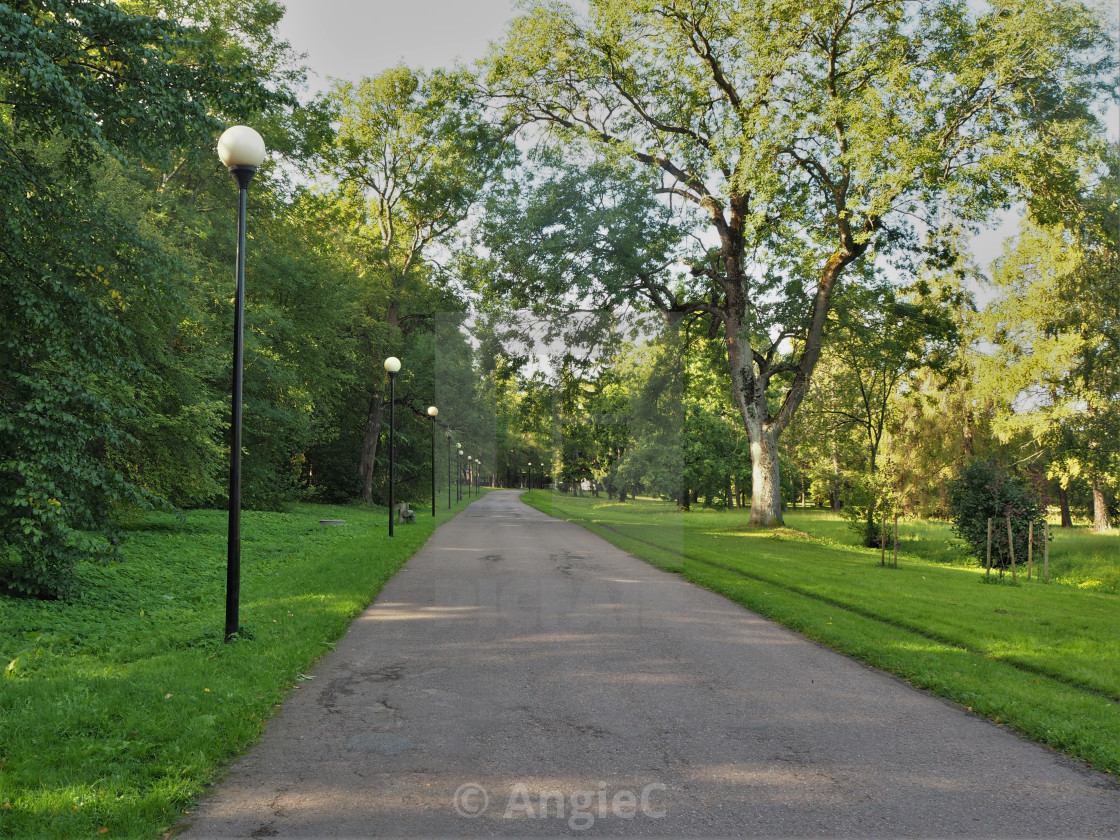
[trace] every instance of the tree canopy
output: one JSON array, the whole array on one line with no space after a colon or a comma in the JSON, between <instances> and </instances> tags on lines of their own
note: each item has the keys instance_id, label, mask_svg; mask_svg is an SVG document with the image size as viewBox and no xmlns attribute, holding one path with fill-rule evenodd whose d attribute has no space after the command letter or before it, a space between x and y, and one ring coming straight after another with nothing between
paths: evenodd
<instances>
[{"instance_id":1,"label":"tree canopy","mask_svg":"<svg viewBox=\"0 0 1120 840\"><path fill-rule=\"evenodd\" d=\"M1038 194L1061 195L1061 187L1077 177L1077 159L1054 141L1084 135L1095 122L1089 106L1108 53L1101 22L1088 8L1076 3L1001 2L979 10L956 0L919 4L886 0L816 3L713 3L702 0L591 1L589 19L562 3L536 3L490 56L488 84L515 120L545 128L556 141L604 159L628 158L646 168L654 192L693 208L696 228L716 243L684 260L693 281L673 303L682 311L703 313L717 320L725 338L733 397L751 439L753 470L752 522L780 523L777 440L803 399L819 356L832 302L846 269L871 251L884 252L915 241L915 220L937 230L946 216L980 221L1031 185Z\"/></svg>"},{"instance_id":2,"label":"tree canopy","mask_svg":"<svg viewBox=\"0 0 1120 840\"><path fill-rule=\"evenodd\" d=\"M0 259L0 505L0 529L10 586L31 593L65 591L72 558L93 551L111 551L118 537L107 523L110 506L125 502L152 504L154 497L110 467L106 454L132 445L126 430L137 383L159 377L144 360L140 342L144 324L129 308L168 313L183 293L171 282L176 262L124 205L129 189L111 189L124 167L169 167L181 148L208 144L223 119L285 103L286 96L214 51L199 51L191 29L171 20L128 12L115 4L44 0L32 3L0 4L0 104L0 200L6 208ZM204 61L186 62L187 52Z\"/></svg>"}]
</instances>

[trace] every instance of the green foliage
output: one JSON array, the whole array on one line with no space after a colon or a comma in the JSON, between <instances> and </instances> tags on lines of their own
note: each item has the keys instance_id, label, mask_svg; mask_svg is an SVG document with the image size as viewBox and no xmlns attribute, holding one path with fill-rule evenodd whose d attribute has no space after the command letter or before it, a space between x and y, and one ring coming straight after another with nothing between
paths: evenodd
<instances>
[{"instance_id":1,"label":"green foliage","mask_svg":"<svg viewBox=\"0 0 1120 840\"><path fill-rule=\"evenodd\" d=\"M489 58L487 82L513 120L538 126L560 156L595 173L582 188L568 189L569 179L548 184L542 201L521 206L548 211L535 219L541 255L526 252L516 268L555 302L598 283L595 302L610 307L623 300L674 314L705 312L727 341L730 383L755 457L754 510L758 523L780 523L776 442L801 404L820 356L830 305L845 292L840 279L880 254L908 260L919 244L912 218L937 231L948 216L976 223L1020 196L1041 207L1057 207L1071 192L1085 147L1098 127L1091 105L1110 83L1114 47L1102 19L1081 3L1010 1L980 6L955 0L931 3L817 4L704 3L591 0L588 16L563 3L534 4ZM681 256L690 276L673 279L666 263L633 247L633 225L614 224L609 211L626 206L599 183L622 159L644 174L632 180L682 207L681 222L696 239ZM580 275L582 257L606 255L610 270ZM579 204L592 206L597 227L562 211ZM545 280L571 277L575 283L537 283L540 263L558 266ZM567 260L549 250L575 230ZM609 247L589 248L587 230ZM634 267L619 255L647 261Z\"/></svg>"},{"instance_id":2,"label":"green foliage","mask_svg":"<svg viewBox=\"0 0 1120 840\"><path fill-rule=\"evenodd\" d=\"M1037 492L1030 484L994 461L978 459L967 465L949 487L948 498L950 514L955 533L968 545L971 554L986 566L990 526L991 544L991 564L1002 572L1011 566L1013 553L1018 564L1024 563L1028 553L1028 535L1032 524L1036 555L1041 545L1044 518ZM1008 522L1015 540L1009 543Z\"/></svg>"},{"instance_id":3,"label":"green foliage","mask_svg":"<svg viewBox=\"0 0 1120 840\"><path fill-rule=\"evenodd\" d=\"M994 280L1002 294L984 313L985 336L998 348L980 371L989 393L1009 406L999 419L998 431L1006 439L1017 439L1035 450L1049 477L1065 492L1079 486L1093 489L1097 528L1108 528L1105 493L1114 495L1120 488L1120 462L1117 458L1120 423L1117 399L1120 394L1120 294L1115 279L1120 269L1120 238L1117 231L1117 211L1120 200L1120 146L1103 147L1074 207L1067 207L1061 223L1042 224L1037 218L1026 218L996 265Z\"/></svg>"},{"instance_id":4,"label":"green foliage","mask_svg":"<svg viewBox=\"0 0 1120 840\"><path fill-rule=\"evenodd\" d=\"M112 515L122 505L154 505L156 496L114 469L113 455L136 443L128 430L146 400L135 397L164 385L140 349L140 337L160 315L171 321L185 297L173 281L182 265L158 246L133 209L120 202L113 184L121 168L170 164L180 147L208 146L220 125L219 117L280 101L255 75L211 52L193 50L191 30L169 19L130 13L113 3L46 0L37 3L0 4L0 100L0 202L5 208L5 224L0 230L0 522L0 547L5 558L2 585L10 591L47 598L68 594L74 561L85 555L113 556L118 537ZM197 62L180 60L192 50Z\"/></svg>"},{"instance_id":5,"label":"green foliage","mask_svg":"<svg viewBox=\"0 0 1120 840\"><path fill-rule=\"evenodd\" d=\"M834 309L822 356L800 416L791 425L785 448L795 462L803 465L817 496L841 511L867 547L878 546L882 539L882 519L904 509L903 460L899 428L919 408L910 397L918 396L925 381L943 386L957 377L963 343L957 309L970 301L955 278L938 278L936 290L925 280L901 289L872 278L863 285L852 284ZM904 477L913 483L915 469Z\"/></svg>"},{"instance_id":6,"label":"green foliage","mask_svg":"<svg viewBox=\"0 0 1120 840\"><path fill-rule=\"evenodd\" d=\"M549 338L563 336L568 346L587 346L588 314L599 315L591 323L602 332L617 327L618 313L632 302L647 310L683 312L684 289L674 289L666 271L680 253L680 242L686 231L673 207L659 200L648 183L649 174L628 160L587 160L580 156L569 159L549 149L536 149L524 163L518 175L491 191L477 235L489 256L474 267L485 304L495 309L529 309L550 326Z\"/></svg>"},{"instance_id":7,"label":"green foliage","mask_svg":"<svg viewBox=\"0 0 1120 840\"><path fill-rule=\"evenodd\" d=\"M0 188L11 198L9 222L20 228L18 238L7 237L8 247L0 250L0 361L0 541L8 546L9 563L1 586L33 596L63 596L69 591L72 562L85 553L112 555L117 537L109 521L112 508L119 504L152 505L154 497L124 480L104 462L107 449L125 447L130 440L123 428L133 409L128 393L147 373L119 351L132 337L120 318L124 291L136 305L157 304L170 265L86 183L52 182L60 170L44 164L25 165L35 152L25 147L19 169L0 168ZM36 187L27 192L28 178Z\"/></svg>"},{"instance_id":8,"label":"green foliage","mask_svg":"<svg viewBox=\"0 0 1120 840\"><path fill-rule=\"evenodd\" d=\"M472 76L461 70L415 71L402 65L356 83L338 83L319 103L335 124L334 137L314 162L323 187L315 199L324 231L331 234L331 246L344 256L352 273L347 283L357 310L348 328L353 344L350 379L343 398L338 445L332 445L332 461L340 465L347 458L357 465L363 500L372 503L380 437L386 425L386 391L382 363L391 354L401 359L421 381L432 382L432 370L421 371L408 357L434 359L419 349L436 330L439 313L458 313L464 308L451 289L452 278L441 275L432 260L431 251L452 241L491 179L498 176L514 152L501 126L493 123L475 96ZM341 437L355 427L362 431L348 457L341 449ZM432 390L423 399L430 405Z\"/></svg>"},{"instance_id":9,"label":"green foliage","mask_svg":"<svg viewBox=\"0 0 1120 840\"><path fill-rule=\"evenodd\" d=\"M893 518L899 511L897 494L894 489L897 478L888 471L880 470L872 476L863 475L855 478L845 492L841 514L851 533L857 537L861 546L871 548L894 548Z\"/></svg>"},{"instance_id":10,"label":"green foliage","mask_svg":"<svg viewBox=\"0 0 1120 840\"><path fill-rule=\"evenodd\" d=\"M155 15L130 13L116 3L75 0L40 0L0 4L0 53L5 69L2 74L4 126L24 143L40 144L57 137L71 144L62 169L67 176L86 176L103 151L156 163L170 163L176 144L207 146L221 125L217 115L259 111L276 100L249 66L221 61L213 52L193 50L193 31L175 20ZM19 156L14 146L6 146L6 155ZM180 61L182 53L191 53L195 61Z\"/></svg>"}]
</instances>

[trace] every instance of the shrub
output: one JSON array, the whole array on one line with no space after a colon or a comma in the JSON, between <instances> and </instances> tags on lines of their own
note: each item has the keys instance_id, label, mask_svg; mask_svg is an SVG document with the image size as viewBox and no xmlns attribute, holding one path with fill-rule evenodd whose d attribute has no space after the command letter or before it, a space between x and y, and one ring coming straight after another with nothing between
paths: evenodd
<instances>
[{"instance_id":1,"label":"shrub","mask_svg":"<svg viewBox=\"0 0 1120 840\"><path fill-rule=\"evenodd\" d=\"M1014 537L1014 554L1017 562L1026 562L1029 526L1033 523L1036 544L1043 538L1043 516L1041 503L1036 490L1030 483L993 460L976 460L966 466L957 479L950 483L948 490L948 503L953 529L983 566L986 562L988 538L988 520L992 521L991 538L992 566L1002 571L1011 564L1007 527L1009 519Z\"/></svg>"}]
</instances>

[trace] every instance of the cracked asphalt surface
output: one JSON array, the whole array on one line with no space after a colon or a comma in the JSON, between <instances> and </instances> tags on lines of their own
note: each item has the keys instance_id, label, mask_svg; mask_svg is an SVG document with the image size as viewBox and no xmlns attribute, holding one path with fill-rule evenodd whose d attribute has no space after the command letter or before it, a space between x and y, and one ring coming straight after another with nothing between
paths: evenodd
<instances>
[{"instance_id":1,"label":"cracked asphalt surface","mask_svg":"<svg viewBox=\"0 0 1120 840\"><path fill-rule=\"evenodd\" d=\"M889 676L823 648L718 596L639 561L572 524L552 519L520 503L515 491L493 491L438 530L281 709L259 744L243 756L179 829L187 838L449 836L1064 837L1120 837L1120 787L1112 780Z\"/></svg>"}]
</instances>

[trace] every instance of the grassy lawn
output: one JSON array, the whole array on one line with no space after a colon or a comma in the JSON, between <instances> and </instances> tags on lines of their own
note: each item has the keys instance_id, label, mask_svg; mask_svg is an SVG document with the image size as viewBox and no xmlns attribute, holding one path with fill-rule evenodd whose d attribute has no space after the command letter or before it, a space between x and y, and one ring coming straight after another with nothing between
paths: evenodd
<instances>
[{"instance_id":1,"label":"grassy lawn","mask_svg":"<svg viewBox=\"0 0 1120 840\"><path fill-rule=\"evenodd\" d=\"M1094 533L1089 526L1060 529L1055 518L1051 523L1050 581L1087 589L1120 593L1120 532ZM899 520L900 551L911 557L973 568L977 564L953 533L947 522L911 520ZM843 520L830 512L819 509L797 509L786 512L786 521L790 526L820 538L855 547L859 541ZM1041 575L1042 557L1036 557L1035 571ZM1019 571L1025 574L1025 558L1017 558L1020 562Z\"/></svg>"},{"instance_id":2,"label":"grassy lawn","mask_svg":"<svg viewBox=\"0 0 1120 840\"><path fill-rule=\"evenodd\" d=\"M1020 580L1017 585L990 578L947 543L947 527L921 524L900 529L899 568L880 568L878 551L857 547L840 520L819 512L791 512L786 529L762 531L748 527L748 513L703 511L681 514L670 504L645 500L623 503L534 492L527 500L547 513L579 523L623 549L726 596L838 650L897 675L1102 770L1120 775L1120 593L1107 589L1120 567L1120 537L1059 533L1054 528L1051 561L1073 585Z\"/></svg>"},{"instance_id":3,"label":"grassy lawn","mask_svg":"<svg viewBox=\"0 0 1120 840\"><path fill-rule=\"evenodd\" d=\"M388 539L388 513L378 509L300 505L285 513L243 513L241 619L245 634L230 645L223 642L226 551L226 512L193 510L184 521L163 514L135 521L124 546L125 561L109 566L89 565L80 569L82 597L71 603L27 601L0 597L0 770L0 837L155 837L165 833L234 756L255 741L285 695L300 683L307 668L326 652L440 522L456 512L437 505L438 518L418 509L416 525L397 525L395 539ZM344 519L343 526L319 526L319 519Z\"/></svg>"}]
</instances>

